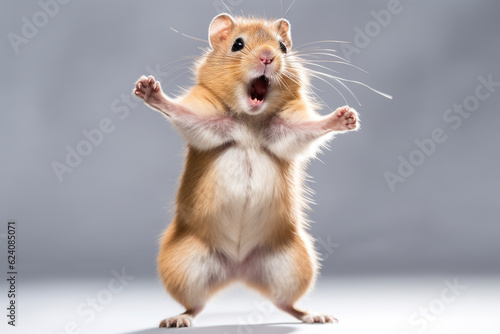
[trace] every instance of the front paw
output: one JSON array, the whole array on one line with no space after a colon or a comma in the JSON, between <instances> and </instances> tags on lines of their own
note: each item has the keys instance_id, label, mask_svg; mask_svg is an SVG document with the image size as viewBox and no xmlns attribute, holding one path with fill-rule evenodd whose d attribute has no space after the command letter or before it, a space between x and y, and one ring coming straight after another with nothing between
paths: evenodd
<instances>
[{"instance_id":1,"label":"front paw","mask_svg":"<svg viewBox=\"0 0 500 334\"><path fill-rule=\"evenodd\" d=\"M139 97L143 99L147 104L154 105L161 101L162 96L163 92L162 91L160 82L155 80L154 76L145 77L147 76L142 76L135 84L134 94Z\"/></svg>"},{"instance_id":2,"label":"front paw","mask_svg":"<svg viewBox=\"0 0 500 334\"><path fill-rule=\"evenodd\" d=\"M357 130L359 127L359 119L358 114L354 109L347 106L344 106L339 108L333 113L332 118L332 129L335 131L348 131Z\"/></svg>"}]
</instances>

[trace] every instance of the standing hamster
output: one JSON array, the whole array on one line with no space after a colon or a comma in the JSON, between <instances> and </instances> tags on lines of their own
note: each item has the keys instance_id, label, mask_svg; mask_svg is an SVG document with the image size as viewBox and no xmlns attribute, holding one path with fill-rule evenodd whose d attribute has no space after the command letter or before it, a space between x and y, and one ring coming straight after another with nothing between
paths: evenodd
<instances>
[{"instance_id":1,"label":"standing hamster","mask_svg":"<svg viewBox=\"0 0 500 334\"><path fill-rule=\"evenodd\" d=\"M305 163L316 153L319 147L338 133L359 129L356 110L345 106L324 117L317 113L318 107L309 95L308 73L291 51L292 44L290 24L285 18L274 21L233 17L227 14L215 16L209 27L210 49L199 60L196 67L196 84L180 98L172 99L163 93L160 83L152 77L140 77L133 92L150 107L164 114L187 141L187 156L176 199L176 211L173 220L164 233L158 259L158 271L167 291L176 300L186 308L185 312L162 321L159 327L189 327L212 295L232 282L238 280L255 289L268 298L280 309L307 323L337 322L331 315L300 310L294 304L313 286L318 270L318 262L311 238L306 231Z\"/></svg>"}]
</instances>

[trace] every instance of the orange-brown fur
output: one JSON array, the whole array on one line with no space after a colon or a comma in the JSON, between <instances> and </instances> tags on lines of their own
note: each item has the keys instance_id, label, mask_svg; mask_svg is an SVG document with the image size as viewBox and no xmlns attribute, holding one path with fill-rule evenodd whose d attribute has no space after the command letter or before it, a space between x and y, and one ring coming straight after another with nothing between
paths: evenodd
<instances>
[{"instance_id":1,"label":"orange-brown fur","mask_svg":"<svg viewBox=\"0 0 500 334\"><path fill-rule=\"evenodd\" d=\"M167 291L187 309L186 313L163 321L161 326L190 326L194 316L199 313L210 296L235 280L239 279L269 298L280 308L305 322L335 322L332 316L315 315L295 308L294 303L307 292L314 282L319 267L312 242L306 231L307 226L304 212L307 206L304 191L305 159L298 158L285 148L273 145L294 131L301 132L296 139L313 143L332 131L348 131L356 128L356 114L347 107L340 108L329 117L320 117L307 93L308 77L299 63L293 63L293 56L285 57L280 50L280 40L291 49L290 26L287 20L234 19L225 13L212 21L209 36L212 48L198 62L196 68L196 85L174 102L163 94L159 83L152 78L142 78L137 82L135 93L149 105L165 114L188 140L187 156L176 200L175 216L163 235L158 260L158 271ZM271 83L264 112L252 114L244 110L241 101L242 90L256 62L260 65L259 54L273 55ZM219 194L227 179L220 176L231 175L231 170L220 170L221 166L230 166L232 156L241 160L237 177L243 177L248 190L231 194ZM200 142L199 135L197 126L203 122L209 124L226 122L223 130L210 130L217 144L210 147ZM243 215L249 205L258 205L248 210L258 218L236 217L224 214L231 211L233 202L227 196L235 196L234 203L241 206ZM238 226L250 221L259 226L258 239L250 243L242 236L233 233L251 230L254 226ZM234 40L242 36L245 40L245 48L237 53L228 52ZM251 202L255 198L245 196L260 196L252 187L266 189L264 202ZM270 183L262 185L251 178L260 176ZM239 138L225 140L226 131ZM229 219L233 226L223 225L221 221ZM229 254L228 250L236 250L239 254ZM235 135L233 127L243 132ZM297 157L304 150L297 148ZM307 143L297 142L305 147Z\"/></svg>"},{"instance_id":2,"label":"orange-brown fur","mask_svg":"<svg viewBox=\"0 0 500 334\"><path fill-rule=\"evenodd\" d=\"M217 43L213 50L200 59L197 65L196 75L197 79L197 85L204 87L231 110L239 109L235 102L237 98L236 94L233 88L234 83L242 80L246 72L249 60L244 59L242 64L236 59L228 57L224 54L224 50L228 48L234 38L242 33L249 37L246 42L247 47L252 51L254 47L263 47L276 48L275 41L276 33L279 23L260 19L253 19L237 18L237 24L234 30L230 32L224 40ZM303 89L298 82L284 78L286 89L283 89L278 97L272 101L273 105L268 109L277 111L285 109L283 107L291 102L299 105L304 103L303 96ZM307 86L307 78L296 67L289 70L295 75L300 77L300 83ZM283 28L280 35L284 42L291 47L291 40ZM309 108L293 108L298 112L305 112ZM276 61L280 61L279 57Z\"/></svg>"}]
</instances>

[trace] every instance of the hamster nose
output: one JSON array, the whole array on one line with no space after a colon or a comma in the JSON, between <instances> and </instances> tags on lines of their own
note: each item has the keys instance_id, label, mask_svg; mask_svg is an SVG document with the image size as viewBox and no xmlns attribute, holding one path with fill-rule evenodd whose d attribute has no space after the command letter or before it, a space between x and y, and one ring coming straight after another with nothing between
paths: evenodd
<instances>
[{"instance_id":1,"label":"hamster nose","mask_svg":"<svg viewBox=\"0 0 500 334\"><path fill-rule=\"evenodd\" d=\"M262 62L263 63L267 65L268 64L272 63L273 59L274 61L274 56L273 58L269 58L263 57L261 55L260 59Z\"/></svg>"},{"instance_id":2,"label":"hamster nose","mask_svg":"<svg viewBox=\"0 0 500 334\"><path fill-rule=\"evenodd\" d=\"M267 49L260 52L260 56L259 57L262 63L266 65L272 63L272 62L274 59L274 55L271 50L270 50Z\"/></svg>"}]
</instances>

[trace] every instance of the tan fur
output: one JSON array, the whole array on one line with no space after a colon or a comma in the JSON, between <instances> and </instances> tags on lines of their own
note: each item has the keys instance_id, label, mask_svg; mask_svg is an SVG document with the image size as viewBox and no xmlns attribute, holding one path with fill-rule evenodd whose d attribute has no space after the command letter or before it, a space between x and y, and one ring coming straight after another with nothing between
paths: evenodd
<instances>
[{"instance_id":1,"label":"tan fur","mask_svg":"<svg viewBox=\"0 0 500 334\"><path fill-rule=\"evenodd\" d=\"M285 20L270 21L255 19L232 18L225 13L213 19L208 36L212 47L198 62L196 69L197 82L186 94L172 101L161 90L160 83L151 77L143 77L137 82L135 93L150 106L167 116L188 141L186 160L177 196L175 217L163 235L158 260L158 271L167 291L188 310L183 314L163 321L160 326L189 326L211 296L234 280L241 280L270 299L280 308L305 322L335 322L333 317L313 314L296 309L294 305L314 284L319 266L311 238L306 231L305 161L315 153L320 142L332 137L326 135L333 131L349 131L357 128L357 113L348 107L340 108L329 116L321 117L316 111L317 106L310 100L306 91L308 84L307 74L298 62L293 63L293 56L284 57L279 41L291 48L290 24ZM246 87L262 67L259 54L273 55L272 64L264 66L264 74L269 69L270 86L265 106L256 114L247 111L241 95L247 95ZM238 53L228 52L236 38L245 38L245 48Z\"/></svg>"},{"instance_id":2,"label":"tan fur","mask_svg":"<svg viewBox=\"0 0 500 334\"><path fill-rule=\"evenodd\" d=\"M245 79L248 68L253 60L253 56L262 48L270 48L277 56L275 61L280 69L284 66L276 40L277 23L265 20L237 18L235 28L227 34L224 40L219 43L218 47L205 55L198 63L196 74L198 79L197 84L208 89L231 110L239 110L238 99L238 92L234 90L234 84ZM299 100L303 103L304 93L298 83L287 78L283 78L286 89L281 90L279 95L274 98L269 110L280 110L291 101ZM245 44L249 49L241 60L238 56L227 57L225 51L237 36L246 36ZM299 82L306 85L308 80L303 70L298 67L288 69L292 74L300 78ZM285 32L288 22L281 27L282 36L286 36ZM291 40L287 36L285 41L291 46Z\"/></svg>"},{"instance_id":3,"label":"tan fur","mask_svg":"<svg viewBox=\"0 0 500 334\"><path fill-rule=\"evenodd\" d=\"M203 259L209 255L210 247L195 235L184 228L174 220L166 231L163 238L158 259L158 265L160 276L164 283L169 294L188 310L191 310L203 307L205 301L215 292L231 282L229 280L223 281L222 284L216 284L204 286L199 289L193 290L193 285L190 284L188 276L192 274L192 270L189 266L192 259Z\"/></svg>"}]
</instances>

